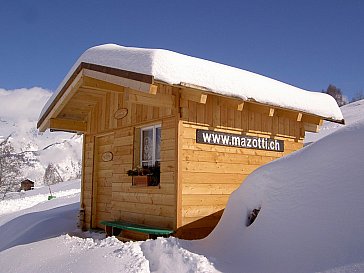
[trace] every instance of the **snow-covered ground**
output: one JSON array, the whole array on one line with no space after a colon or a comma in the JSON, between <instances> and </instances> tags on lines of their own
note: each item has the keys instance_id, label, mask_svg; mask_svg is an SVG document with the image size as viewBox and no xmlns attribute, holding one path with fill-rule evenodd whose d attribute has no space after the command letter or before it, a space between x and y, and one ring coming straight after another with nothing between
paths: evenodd
<instances>
[{"instance_id":1,"label":"snow-covered ground","mask_svg":"<svg viewBox=\"0 0 364 273\"><path fill-rule=\"evenodd\" d=\"M197 241L185 241L174 238L160 238L143 242L122 243L113 238L102 239L100 234L80 232L76 227L79 204L79 181L72 181L52 187L56 199L47 201L48 188L36 189L0 202L0 272L220 272L341 272L364 272L364 155L364 100L342 108L348 125L339 128L334 124L325 124L325 129L303 149L258 169L232 194L222 219L214 231L207 238ZM254 208L262 208L253 225L247 226L247 218Z\"/></svg>"},{"instance_id":2,"label":"snow-covered ground","mask_svg":"<svg viewBox=\"0 0 364 273\"><path fill-rule=\"evenodd\" d=\"M52 193L56 198L48 201L49 189L44 187L22 193L15 193L0 203L0 272L98 272L217 272L207 258L201 255L193 253L181 247L179 240L175 238L152 240L140 242L123 243L114 238L107 238L103 235L98 233L82 232L77 229L77 217L79 208L80 188L80 180L74 180L51 186Z\"/></svg>"}]
</instances>

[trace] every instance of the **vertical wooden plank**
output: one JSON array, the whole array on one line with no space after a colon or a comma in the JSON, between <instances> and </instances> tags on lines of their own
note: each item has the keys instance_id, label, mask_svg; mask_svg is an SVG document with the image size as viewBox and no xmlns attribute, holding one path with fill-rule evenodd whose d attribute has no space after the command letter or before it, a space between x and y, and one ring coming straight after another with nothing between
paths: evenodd
<instances>
[{"instance_id":1,"label":"vertical wooden plank","mask_svg":"<svg viewBox=\"0 0 364 273\"><path fill-rule=\"evenodd\" d=\"M290 124L289 120L291 119L285 117L284 122L284 135L289 136L290 134Z\"/></svg>"},{"instance_id":2,"label":"vertical wooden plank","mask_svg":"<svg viewBox=\"0 0 364 273\"><path fill-rule=\"evenodd\" d=\"M241 113L241 127L243 130L243 131L247 132L249 127L248 128L249 122L249 111L245 110L244 109Z\"/></svg>"},{"instance_id":3,"label":"vertical wooden plank","mask_svg":"<svg viewBox=\"0 0 364 273\"><path fill-rule=\"evenodd\" d=\"M275 116L273 116L272 123L272 129L273 135L277 135L279 132L279 117Z\"/></svg>"},{"instance_id":4,"label":"vertical wooden plank","mask_svg":"<svg viewBox=\"0 0 364 273\"><path fill-rule=\"evenodd\" d=\"M119 93L118 96L117 109L123 108L124 106L124 94L125 92L121 93ZM118 128L122 127L122 119L118 119L117 122L117 126ZM129 113L128 111L128 115L130 115L130 111ZM129 111L129 109L127 110Z\"/></svg>"},{"instance_id":5,"label":"vertical wooden plank","mask_svg":"<svg viewBox=\"0 0 364 273\"><path fill-rule=\"evenodd\" d=\"M290 119L289 120L289 135L293 137L297 137L296 136L295 124L297 123L297 121Z\"/></svg>"},{"instance_id":6,"label":"vertical wooden plank","mask_svg":"<svg viewBox=\"0 0 364 273\"><path fill-rule=\"evenodd\" d=\"M227 109L227 105L225 103L221 102L220 107L220 125L223 127L227 127L228 125Z\"/></svg>"},{"instance_id":7,"label":"vertical wooden plank","mask_svg":"<svg viewBox=\"0 0 364 273\"><path fill-rule=\"evenodd\" d=\"M215 127L220 126L220 102L218 97L214 96L212 102L213 100L213 121L212 125Z\"/></svg>"},{"instance_id":8,"label":"vertical wooden plank","mask_svg":"<svg viewBox=\"0 0 364 273\"><path fill-rule=\"evenodd\" d=\"M251 111L249 111L248 114L248 126L249 130L255 130L255 112Z\"/></svg>"},{"instance_id":9,"label":"vertical wooden plank","mask_svg":"<svg viewBox=\"0 0 364 273\"><path fill-rule=\"evenodd\" d=\"M148 106L146 105L142 105L142 121L147 121L148 119Z\"/></svg>"},{"instance_id":10,"label":"vertical wooden plank","mask_svg":"<svg viewBox=\"0 0 364 273\"><path fill-rule=\"evenodd\" d=\"M197 103L197 118L196 116L197 123L201 124L205 124L205 111L206 105L204 104Z\"/></svg>"},{"instance_id":11,"label":"vertical wooden plank","mask_svg":"<svg viewBox=\"0 0 364 273\"><path fill-rule=\"evenodd\" d=\"M159 107L153 107L153 119L156 119L160 117L159 114Z\"/></svg>"},{"instance_id":12,"label":"vertical wooden plank","mask_svg":"<svg viewBox=\"0 0 364 273\"><path fill-rule=\"evenodd\" d=\"M258 112L256 112L255 115L255 130L258 131L262 131L262 114Z\"/></svg>"},{"instance_id":13,"label":"vertical wooden plank","mask_svg":"<svg viewBox=\"0 0 364 273\"><path fill-rule=\"evenodd\" d=\"M241 129L242 128L241 123L241 116L242 118L241 112L243 111L236 111L235 109L234 117L235 121L234 119L234 127L238 129Z\"/></svg>"},{"instance_id":14,"label":"vertical wooden plank","mask_svg":"<svg viewBox=\"0 0 364 273\"><path fill-rule=\"evenodd\" d=\"M227 117L227 123L228 127L233 128L235 127L235 111L234 109L228 108Z\"/></svg>"},{"instance_id":15,"label":"vertical wooden plank","mask_svg":"<svg viewBox=\"0 0 364 273\"><path fill-rule=\"evenodd\" d=\"M134 105L134 106L136 110L136 122L138 123L142 122L142 116L143 110L142 105Z\"/></svg>"},{"instance_id":16,"label":"vertical wooden plank","mask_svg":"<svg viewBox=\"0 0 364 273\"><path fill-rule=\"evenodd\" d=\"M212 96L209 96L207 100L207 102L205 106L206 108L206 112L205 123L210 126L212 126L213 122L213 109Z\"/></svg>"},{"instance_id":17,"label":"vertical wooden plank","mask_svg":"<svg viewBox=\"0 0 364 273\"><path fill-rule=\"evenodd\" d=\"M152 120L153 118L153 106L148 106L147 109L147 118L148 120Z\"/></svg>"},{"instance_id":18,"label":"vertical wooden plank","mask_svg":"<svg viewBox=\"0 0 364 273\"><path fill-rule=\"evenodd\" d=\"M278 123L278 133L283 135L285 131L284 125L285 125L284 121L284 117L279 117L278 120L279 120Z\"/></svg>"},{"instance_id":19,"label":"vertical wooden plank","mask_svg":"<svg viewBox=\"0 0 364 273\"><path fill-rule=\"evenodd\" d=\"M181 171L182 159L181 155L182 151L183 133L183 126L182 121L177 118L176 119L176 128L177 133L176 138L177 136L176 143L176 163L177 161L176 168L176 178L175 176L176 184L176 227L174 228L178 228L182 226L183 215L182 214L182 199L183 177L183 172Z\"/></svg>"},{"instance_id":20,"label":"vertical wooden plank","mask_svg":"<svg viewBox=\"0 0 364 273\"><path fill-rule=\"evenodd\" d=\"M111 129L110 128L110 110L111 96L111 92L107 92L105 98L105 108L103 108L103 112L105 112L105 119L104 124L105 122L104 129L105 130Z\"/></svg>"},{"instance_id":21,"label":"vertical wooden plank","mask_svg":"<svg viewBox=\"0 0 364 273\"><path fill-rule=\"evenodd\" d=\"M197 116L196 106L196 102L190 101L188 101L189 109L189 120L190 122L194 122L195 124Z\"/></svg>"}]
</instances>

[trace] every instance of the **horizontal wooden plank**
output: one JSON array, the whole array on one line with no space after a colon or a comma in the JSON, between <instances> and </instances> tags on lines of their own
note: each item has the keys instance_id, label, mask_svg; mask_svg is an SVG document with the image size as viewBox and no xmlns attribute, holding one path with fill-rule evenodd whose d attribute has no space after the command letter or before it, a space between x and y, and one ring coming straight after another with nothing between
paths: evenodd
<instances>
[{"instance_id":1,"label":"horizontal wooden plank","mask_svg":"<svg viewBox=\"0 0 364 273\"><path fill-rule=\"evenodd\" d=\"M215 173L211 175L206 180L206 173L192 172L183 171L181 174L183 184L235 184L239 184L243 182L243 180L249 175L245 175L236 173L229 174L221 173Z\"/></svg>"},{"instance_id":2,"label":"horizontal wooden plank","mask_svg":"<svg viewBox=\"0 0 364 273\"><path fill-rule=\"evenodd\" d=\"M55 130L59 130L75 132L81 132L83 133L87 131L87 125L86 121L74 120L54 118L52 118L51 120L50 118L50 123L49 128Z\"/></svg>"},{"instance_id":3,"label":"horizontal wooden plank","mask_svg":"<svg viewBox=\"0 0 364 273\"><path fill-rule=\"evenodd\" d=\"M181 170L184 171L194 172L217 173L232 173L249 174L260 166L261 165L251 165L236 163L229 163L209 162L205 162L201 164L197 162L186 161L182 161L181 166Z\"/></svg>"},{"instance_id":4,"label":"horizontal wooden plank","mask_svg":"<svg viewBox=\"0 0 364 273\"><path fill-rule=\"evenodd\" d=\"M225 206L230 196L231 195L225 194L227 195L220 194L222 195L213 194L215 195L207 194L194 194L192 195L183 195L182 201L182 205L183 207L188 206L202 206L219 205L223 205Z\"/></svg>"},{"instance_id":5,"label":"horizontal wooden plank","mask_svg":"<svg viewBox=\"0 0 364 273\"><path fill-rule=\"evenodd\" d=\"M159 194L170 194L172 195L176 193L175 185L171 183L161 183L159 187L138 187L132 186L132 181L130 176L130 183L113 183L113 189L123 192L132 193L138 193Z\"/></svg>"},{"instance_id":6,"label":"horizontal wooden plank","mask_svg":"<svg viewBox=\"0 0 364 273\"><path fill-rule=\"evenodd\" d=\"M151 106L155 106L163 108L171 108L175 107L175 97L174 95L162 94L156 93L158 94L152 95L141 92L134 92L130 90L127 90L129 91L124 93L124 98L127 102L135 104L139 104Z\"/></svg>"},{"instance_id":7,"label":"horizontal wooden plank","mask_svg":"<svg viewBox=\"0 0 364 273\"><path fill-rule=\"evenodd\" d=\"M189 183L191 184L183 184L182 187L182 193L183 195L182 200L184 197L184 195L197 194L217 194L215 195L222 194L228 195L230 194L242 184L230 184L226 183L222 184L203 184L197 183L199 184L195 184Z\"/></svg>"},{"instance_id":8,"label":"horizontal wooden plank","mask_svg":"<svg viewBox=\"0 0 364 273\"><path fill-rule=\"evenodd\" d=\"M203 151L189 150L182 150L182 154L181 156L182 160L186 161L201 162L211 162L228 163L232 163L252 165L260 165L265 164L276 159L276 157L259 155L252 154L254 155L237 154L218 152Z\"/></svg>"},{"instance_id":9,"label":"horizontal wooden plank","mask_svg":"<svg viewBox=\"0 0 364 273\"><path fill-rule=\"evenodd\" d=\"M161 133L161 137L162 141L168 139L175 139L177 137L176 132L176 128L169 128L167 129L163 129Z\"/></svg>"},{"instance_id":10,"label":"horizontal wooden plank","mask_svg":"<svg viewBox=\"0 0 364 273\"><path fill-rule=\"evenodd\" d=\"M114 139L114 145L116 146L133 145L134 137L132 136L126 136L122 137L118 137Z\"/></svg>"},{"instance_id":11,"label":"horizontal wooden plank","mask_svg":"<svg viewBox=\"0 0 364 273\"><path fill-rule=\"evenodd\" d=\"M185 217L204 217L212 214L225 208L225 205L214 205L212 206L183 206L182 211L182 216Z\"/></svg>"},{"instance_id":12,"label":"horizontal wooden plank","mask_svg":"<svg viewBox=\"0 0 364 273\"><path fill-rule=\"evenodd\" d=\"M164 161L171 161L175 160L176 156L176 151L174 149L168 150L161 149L160 154L162 163Z\"/></svg>"},{"instance_id":13,"label":"horizontal wooden plank","mask_svg":"<svg viewBox=\"0 0 364 273\"><path fill-rule=\"evenodd\" d=\"M112 200L114 201L125 202L155 205L160 205L175 206L176 204L176 199L175 195L171 194L161 194L157 193L153 194L145 193L133 193L117 192L113 192L112 195Z\"/></svg>"},{"instance_id":14,"label":"horizontal wooden plank","mask_svg":"<svg viewBox=\"0 0 364 273\"><path fill-rule=\"evenodd\" d=\"M150 215L162 216L173 217L175 214L175 208L174 206L170 206L162 205L137 203L127 202L122 202L118 200L113 200L112 203L112 208L118 210L129 212L138 213L142 213Z\"/></svg>"},{"instance_id":15,"label":"horizontal wooden plank","mask_svg":"<svg viewBox=\"0 0 364 273\"><path fill-rule=\"evenodd\" d=\"M171 128L175 128L176 126L176 118L174 117L172 118L164 118L162 121L162 125L163 129Z\"/></svg>"}]
</instances>

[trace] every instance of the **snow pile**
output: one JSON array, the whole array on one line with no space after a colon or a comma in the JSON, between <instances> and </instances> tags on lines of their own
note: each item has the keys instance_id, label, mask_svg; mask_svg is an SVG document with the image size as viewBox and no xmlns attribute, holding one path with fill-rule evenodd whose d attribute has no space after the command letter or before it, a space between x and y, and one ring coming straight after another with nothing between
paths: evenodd
<instances>
[{"instance_id":1,"label":"snow pile","mask_svg":"<svg viewBox=\"0 0 364 273\"><path fill-rule=\"evenodd\" d=\"M244 100L251 100L266 104L295 110L318 115L330 119L341 121L343 117L336 102L331 96L321 93L307 91L251 72L206 60L188 56L167 50L157 49L146 49L129 47L125 47L113 44L107 44L91 48L84 52L71 69L60 85L55 93L42 110L40 118L42 117L58 94L81 62L91 63L105 66L154 76L155 79L170 84L177 84L186 83L204 87L212 92L224 95L240 98Z\"/></svg>"},{"instance_id":2,"label":"snow pile","mask_svg":"<svg viewBox=\"0 0 364 273\"><path fill-rule=\"evenodd\" d=\"M261 167L247 178L240 188L231 195L222 219L211 235L199 242L189 243L192 250L217 259L220 263L217 268L225 272L312 272L329 270L336 267L340 270L351 270L364 264L364 219L363 215L364 205L364 144L364 118L362 117L355 122L338 130L330 135L288 156ZM253 225L247 226L248 218L252 211L260 207L261 209Z\"/></svg>"},{"instance_id":3,"label":"snow pile","mask_svg":"<svg viewBox=\"0 0 364 273\"><path fill-rule=\"evenodd\" d=\"M163 238L159 238L156 240L149 240L145 242L141 243L141 249L143 252L146 259L149 260L149 267L151 272L217 272L217 271L209 260L205 257L191 252L183 248L180 244L181 240L172 237L167 239Z\"/></svg>"}]
</instances>

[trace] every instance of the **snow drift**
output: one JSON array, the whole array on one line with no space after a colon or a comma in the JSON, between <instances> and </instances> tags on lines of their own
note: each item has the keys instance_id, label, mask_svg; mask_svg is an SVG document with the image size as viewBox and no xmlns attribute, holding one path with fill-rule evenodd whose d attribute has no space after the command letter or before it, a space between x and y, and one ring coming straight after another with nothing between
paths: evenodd
<instances>
[{"instance_id":1,"label":"snow drift","mask_svg":"<svg viewBox=\"0 0 364 273\"><path fill-rule=\"evenodd\" d=\"M241 187L232 194L220 222L213 232L206 239L191 244L192 249L219 260L220 264L217 268L224 272L313 272L358 263L364 261L364 219L363 215L364 203L364 141L364 119L351 125L340 129L334 133L286 157L259 168L245 180ZM247 226L248 217L254 208L262 208L252 226Z\"/></svg>"}]
</instances>

